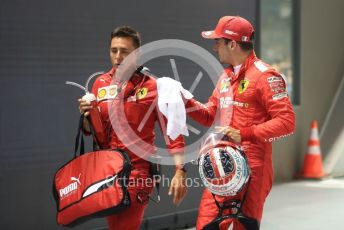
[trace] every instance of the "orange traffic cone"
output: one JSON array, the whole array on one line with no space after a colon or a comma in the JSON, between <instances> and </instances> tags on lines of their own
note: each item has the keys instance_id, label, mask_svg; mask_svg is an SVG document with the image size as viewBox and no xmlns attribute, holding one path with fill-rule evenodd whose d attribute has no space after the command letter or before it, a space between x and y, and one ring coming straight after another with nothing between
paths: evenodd
<instances>
[{"instance_id":1,"label":"orange traffic cone","mask_svg":"<svg viewBox=\"0 0 344 230\"><path fill-rule=\"evenodd\" d=\"M320 142L318 132L318 128L317 121L312 121L311 126L311 130L310 137L308 143L308 150L305 156L304 161L303 169L301 175L302 178L317 179L324 177L324 173L323 169L321 151L320 146Z\"/></svg>"}]
</instances>

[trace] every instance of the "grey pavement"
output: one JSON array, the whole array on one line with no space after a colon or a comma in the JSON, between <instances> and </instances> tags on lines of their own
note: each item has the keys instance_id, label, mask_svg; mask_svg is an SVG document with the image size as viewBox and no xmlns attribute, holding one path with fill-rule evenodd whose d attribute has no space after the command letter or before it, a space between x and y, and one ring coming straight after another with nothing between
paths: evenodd
<instances>
[{"instance_id":1,"label":"grey pavement","mask_svg":"<svg viewBox=\"0 0 344 230\"><path fill-rule=\"evenodd\" d=\"M339 229L344 229L343 221L344 215L344 178L340 178L338 179L329 179L317 181L298 181L274 185L272 190L266 202L261 226L261 230L308 230ZM189 228L189 230L195 230L195 228Z\"/></svg>"}]
</instances>

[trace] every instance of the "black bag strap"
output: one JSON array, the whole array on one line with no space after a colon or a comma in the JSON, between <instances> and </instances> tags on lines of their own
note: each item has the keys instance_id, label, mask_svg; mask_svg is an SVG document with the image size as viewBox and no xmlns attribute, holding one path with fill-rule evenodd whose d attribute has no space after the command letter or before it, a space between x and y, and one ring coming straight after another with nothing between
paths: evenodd
<instances>
[{"instance_id":1,"label":"black bag strap","mask_svg":"<svg viewBox=\"0 0 344 230\"><path fill-rule=\"evenodd\" d=\"M79 155L83 155L85 152L84 134L83 131L83 123L85 118L84 114L81 114L79 121L77 133L75 142L74 157L75 158L76 158L78 149L79 149ZM91 124L90 126L90 130L91 134L93 137L93 151L99 150L100 148L98 144L95 139L95 133L93 128ZM80 146L80 150L79 148Z\"/></svg>"},{"instance_id":2,"label":"black bag strap","mask_svg":"<svg viewBox=\"0 0 344 230\"><path fill-rule=\"evenodd\" d=\"M85 150L83 134L82 132L83 126L84 115L82 114L79 119L78 127L75 142L74 154L74 158L76 158L78 149L81 151L79 151L79 155L80 155L84 154ZM80 149L79 149L79 145L80 145Z\"/></svg>"},{"instance_id":3,"label":"black bag strap","mask_svg":"<svg viewBox=\"0 0 344 230\"><path fill-rule=\"evenodd\" d=\"M159 161L159 158L155 158L158 159L157 162L155 162L149 161L150 166L150 170L149 170L155 185L157 196L157 200L152 198L150 195L150 198L151 200L156 203L159 203L161 199L160 196L160 192L161 174L162 174L161 169L161 163L160 165L161 158ZM154 157L158 157L156 156L151 156Z\"/></svg>"}]
</instances>

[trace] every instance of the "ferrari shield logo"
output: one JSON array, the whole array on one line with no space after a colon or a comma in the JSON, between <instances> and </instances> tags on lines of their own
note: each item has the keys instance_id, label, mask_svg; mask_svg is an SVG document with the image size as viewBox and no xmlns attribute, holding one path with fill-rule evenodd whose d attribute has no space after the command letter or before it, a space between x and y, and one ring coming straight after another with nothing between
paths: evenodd
<instances>
[{"instance_id":1,"label":"ferrari shield logo","mask_svg":"<svg viewBox=\"0 0 344 230\"><path fill-rule=\"evenodd\" d=\"M147 93L148 93L148 89L146 88L142 88L138 90L136 94L137 98L140 99L144 99L142 98L146 97Z\"/></svg>"},{"instance_id":2,"label":"ferrari shield logo","mask_svg":"<svg viewBox=\"0 0 344 230\"><path fill-rule=\"evenodd\" d=\"M247 88L249 84L249 81L245 79L240 81L238 89L240 94L244 92Z\"/></svg>"}]
</instances>

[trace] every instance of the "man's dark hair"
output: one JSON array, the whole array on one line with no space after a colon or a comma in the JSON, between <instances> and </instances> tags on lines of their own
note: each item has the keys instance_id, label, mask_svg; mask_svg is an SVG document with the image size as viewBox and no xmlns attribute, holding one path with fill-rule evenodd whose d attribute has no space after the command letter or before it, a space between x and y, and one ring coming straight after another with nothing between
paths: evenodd
<instances>
[{"instance_id":1,"label":"man's dark hair","mask_svg":"<svg viewBox=\"0 0 344 230\"><path fill-rule=\"evenodd\" d=\"M253 32L250 38L250 42L245 42L237 41L237 42L243 51L248 52L252 51L254 48L254 43L253 45L254 37L254 32ZM228 39L224 38L225 40L225 44L228 44L231 40L232 39Z\"/></svg>"},{"instance_id":2,"label":"man's dark hair","mask_svg":"<svg viewBox=\"0 0 344 230\"><path fill-rule=\"evenodd\" d=\"M110 42L115 37L122 37L131 38L135 47L136 48L140 47L141 43L141 38L139 32L132 28L128 26L119 26L111 32L111 37Z\"/></svg>"}]
</instances>

